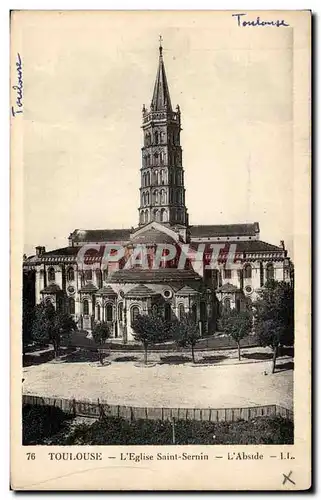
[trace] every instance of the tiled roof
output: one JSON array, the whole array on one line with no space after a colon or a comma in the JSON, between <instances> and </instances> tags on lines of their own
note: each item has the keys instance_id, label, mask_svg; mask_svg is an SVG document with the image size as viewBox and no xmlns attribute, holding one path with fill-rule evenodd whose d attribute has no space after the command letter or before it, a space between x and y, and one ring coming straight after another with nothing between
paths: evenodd
<instances>
[{"instance_id":1,"label":"tiled roof","mask_svg":"<svg viewBox=\"0 0 321 500\"><path fill-rule=\"evenodd\" d=\"M130 283L137 282L135 283L154 282L161 282L195 280L201 280L201 276L192 270L181 270L173 268L164 268L153 270L139 269L135 269L119 270L110 275L109 280L111 283L116 282Z\"/></svg>"},{"instance_id":2,"label":"tiled roof","mask_svg":"<svg viewBox=\"0 0 321 500\"><path fill-rule=\"evenodd\" d=\"M271 252L275 251L279 252L283 252L283 249L275 245L267 243L263 241L258 240L254 240L252 241L237 241L237 251L242 252Z\"/></svg>"},{"instance_id":3,"label":"tiled roof","mask_svg":"<svg viewBox=\"0 0 321 500\"><path fill-rule=\"evenodd\" d=\"M144 285L138 285L132 289L125 294L126 299L127 298L129 298L134 297L132 298L139 297L148 297L154 295L156 295L156 292L155 292L149 288Z\"/></svg>"},{"instance_id":4,"label":"tiled roof","mask_svg":"<svg viewBox=\"0 0 321 500\"><path fill-rule=\"evenodd\" d=\"M67 247L60 248L47 252L43 253L40 257L59 256L72 256L76 255L79 251L79 247L73 247L69 246Z\"/></svg>"},{"instance_id":5,"label":"tiled roof","mask_svg":"<svg viewBox=\"0 0 321 500\"><path fill-rule=\"evenodd\" d=\"M225 236L255 236L259 231L259 225L258 221L253 223L237 224L215 225L195 225L190 228L192 238L212 237Z\"/></svg>"},{"instance_id":6,"label":"tiled roof","mask_svg":"<svg viewBox=\"0 0 321 500\"><path fill-rule=\"evenodd\" d=\"M239 290L236 286L230 283L227 283L223 285L218 289L218 292L223 292L232 293Z\"/></svg>"},{"instance_id":7,"label":"tiled roof","mask_svg":"<svg viewBox=\"0 0 321 500\"><path fill-rule=\"evenodd\" d=\"M110 285L100 288L97 292L97 295L102 295L117 296L117 294L112 288Z\"/></svg>"},{"instance_id":8,"label":"tiled roof","mask_svg":"<svg viewBox=\"0 0 321 500\"><path fill-rule=\"evenodd\" d=\"M91 283L87 283L78 291L81 292L95 292L97 291L97 287Z\"/></svg>"},{"instance_id":9,"label":"tiled roof","mask_svg":"<svg viewBox=\"0 0 321 500\"><path fill-rule=\"evenodd\" d=\"M108 229L86 230L82 230L76 229L71 235L72 240L76 242L102 242L125 241L129 241L131 229Z\"/></svg>"},{"instance_id":10,"label":"tiled roof","mask_svg":"<svg viewBox=\"0 0 321 500\"><path fill-rule=\"evenodd\" d=\"M191 287L186 285L181 289L176 292L176 295L184 296L188 296L194 294L198 294L200 293Z\"/></svg>"},{"instance_id":11,"label":"tiled roof","mask_svg":"<svg viewBox=\"0 0 321 500\"><path fill-rule=\"evenodd\" d=\"M157 230L153 228L150 229L132 238L132 242L136 244L139 243L145 244L150 243L176 243L176 241L169 235L163 232Z\"/></svg>"},{"instance_id":12,"label":"tiled roof","mask_svg":"<svg viewBox=\"0 0 321 500\"><path fill-rule=\"evenodd\" d=\"M42 290L41 291L40 293L47 294L54 294L60 292L61 292L61 288L56 284L53 283L49 285Z\"/></svg>"}]
</instances>

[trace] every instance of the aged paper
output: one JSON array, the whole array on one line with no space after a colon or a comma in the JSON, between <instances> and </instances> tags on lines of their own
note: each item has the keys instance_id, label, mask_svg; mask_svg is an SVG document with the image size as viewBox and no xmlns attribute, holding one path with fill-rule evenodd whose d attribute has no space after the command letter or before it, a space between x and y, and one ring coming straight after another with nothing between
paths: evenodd
<instances>
[{"instance_id":1,"label":"aged paper","mask_svg":"<svg viewBox=\"0 0 321 500\"><path fill-rule=\"evenodd\" d=\"M307 11L122 11L13 11L11 17L11 399L11 487L16 490L304 490L311 487L310 194L310 149L311 13Z\"/></svg>"}]
</instances>

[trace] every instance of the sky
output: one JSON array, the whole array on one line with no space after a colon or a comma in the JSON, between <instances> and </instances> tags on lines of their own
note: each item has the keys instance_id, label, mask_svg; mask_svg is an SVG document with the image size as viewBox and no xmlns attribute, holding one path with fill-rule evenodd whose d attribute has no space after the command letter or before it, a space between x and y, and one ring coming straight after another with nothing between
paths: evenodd
<instances>
[{"instance_id":1,"label":"sky","mask_svg":"<svg viewBox=\"0 0 321 500\"><path fill-rule=\"evenodd\" d=\"M163 52L172 105L180 104L182 123L181 141L185 174L186 202L191 224L221 224L259 221L262 240L278 245L283 239L291 254L293 242L293 36L291 28L277 29L272 32L240 28L231 16L223 19L210 13L99 12L39 12L25 15L20 25L24 83L23 144L23 176L24 250L27 255L34 254L34 246L43 245L48 250L68 245L67 236L75 229L120 228L137 227L138 219L142 134L142 106L150 104L158 63L158 36L163 36Z\"/></svg>"}]
</instances>

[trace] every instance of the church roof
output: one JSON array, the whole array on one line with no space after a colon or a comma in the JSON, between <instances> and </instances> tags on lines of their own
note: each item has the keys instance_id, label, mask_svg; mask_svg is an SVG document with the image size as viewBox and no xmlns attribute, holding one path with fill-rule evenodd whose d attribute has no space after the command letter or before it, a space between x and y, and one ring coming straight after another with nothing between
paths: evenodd
<instances>
[{"instance_id":1,"label":"church roof","mask_svg":"<svg viewBox=\"0 0 321 500\"><path fill-rule=\"evenodd\" d=\"M187 285L181 289L176 292L176 295L184 296L188 296L194 294L198 294L200 293L193 288Z\"/></svg>"},{"instance_id":2,"label":"church roof","mask_svg":"<svg viewBox=\"0 0 321 500\"><path fill-rule=\"evenodd\" d=\"M42 290L41 291L40 293L47 294L54 294L60 292L61 292L61 288L56 284L53 283L49 285Z\"/></svg>"},{"instance_id":3,"label":"church roof","mask_svg":"<svg viewBox=\"0 0 321 500\"><path fill-rule=\"evenodd\" d=\"M110 285L100 288L97 292L97 295L102 295L117 296L117 294L112 288Z\"/></svg>"},{"instance_id":4,"label":"church roof","mask_svg":"<svg viewBox=\"0 0 321 500\"><path fill-rule=\"evenodd\" d=\"M131 229L104 229L84 230L76 229L71 233L70 237L73 241L78 243L85 242L104 242L125 241L129 241Z\"/></svg>"},{"instance_id":5,"label":"church roof","mask_svg":"<svg viewBox=\"0 0 321 500\"><path fill-rule=\"evenodd\" d=\"M116 271L110 275L109 280L111 283L115 282L130 283L167 282L175 281L176 282L192 280L201 281L201 276L192 270L183 270L172 268L162 268L153 270L136 268L134 269L124 269Z\"/></svg>"},{"instance_id":6,"label":"church roof","mask_svg":"<svg viewBox=\"0 0 321 500\"><path fill-rule=\"evenodd\" d=\"M151 228L142 233L138 234L137 236L133 236L132 240L130 240L134 243L139 243L144 244L153 243L157 244L160 243L176 243L176 241L169 235L161 231L156 230L158 229Z\"/></svg>"},{"instance_id":7,"label":"church roof","mask_svg":"<svg viewBox=\"0 0 321 500\"><path fill-rule=\"evenodd\" d=\"M141 284L136 286L125 294L126 299L127 298L129 298L134 297L132 298L141 297L148 297L154 295L156 295L156 292L155 292L149 288L144 285Z\"/></svg>"},{"instance_id":8,"label":"church roof","mask_svg":"<svg viewBox=\"0 0 321 500\"><path fill-rule=\"evenodd\" d=\"M95 292L97 291L97 287L92 283L88 282L90 283L87 283L83 286L82 287L79 291L80 292L85 292L89 293L91 292Z\"/></svg>"},{"instance_id":9,"label":"church roof","mask_svg":"<svg viewBox=\"0 0 321 500\"><path fill-rule=\"evenodd\" d=\"M223 285L218 289L218 292L233 293L239 290L236 286L230 283L227 283Z\"/></svg>"},{"instance_id":10,"label":"church roof","mask_svg":"<svg viewBox=\"0 0 321 500\"><path fill-rule=\"evenodd\" d=\"M225 236L256 236L259 232L259 225L258 221L253 223L235 224L213 225L195 225L190 227L191 235L192 238L212 237Z\"/></svg>"},{"instance_id":11,"label":"church roof","mask_svg":"<svg viewBox=\"0 0 321 500\"><path fill-rule=\"evenodd\" d=\"M172 110L171 101L168 86L163 58L162 53L162 46L159 49L160 52L158 69L154 89L151 105L153 111L158 111L166 109L170 111Z\"/></svg>"}]
</instances>

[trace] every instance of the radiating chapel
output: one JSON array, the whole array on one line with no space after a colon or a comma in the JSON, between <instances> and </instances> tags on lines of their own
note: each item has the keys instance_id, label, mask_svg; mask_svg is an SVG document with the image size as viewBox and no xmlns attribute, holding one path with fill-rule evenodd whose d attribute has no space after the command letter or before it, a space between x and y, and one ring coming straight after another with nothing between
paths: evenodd
<instances>
[{"instance_id":1,"label":"radiating chapel","mask_svg":"<svg viewBox=\"0 0 321 500\"><path fill-rule=\"evenodd\" d=\"M43 246L36 247L36 255L24 258L23 264L24 282L24 296L35 303L50 301L55 307L64 308L73 316L79 327L90 338L94 322L107 321L114 337L126 342L133 340L132 321L139 314L162 314L168 321L190 312L198 323L201 336L214 333L217 325L217 320L223 309L236 308L240 310L255 299L258 290L271 278L291 282L293 274L293 267L283 243L278 246L261 241L259 222L239 224L217 225L190 225L186 204L181 142L181 111L178 105L173 109L163 59L163 49L160 45L158 66L154 90L149 108L143 106L142 115L143 145L142 149L141 184L139 195L139 219L135 228L127 229L84 230L76 229L68 236L68 246L47 252ZM122 245L126 249L127 258L138 245L145 244L148 254L148 268L136 264L128 269L125 256L119 262L104 266L103 257L104 244ZM178 254L170 261L166 261L154 269L153 260L157 245L174 244ZM82 246L101 245L102 251L87 252L84 267L77 257ZM214 268L208 269L212 244L220 244L221 248ZM181 249L185 244L189 245L188 257L182 269L178 265ZM227 263L227 256L233 245L234 251L232 262ZM200 243L205 245L201 257L198 251Z\"/></svg>"}]
</instances>

